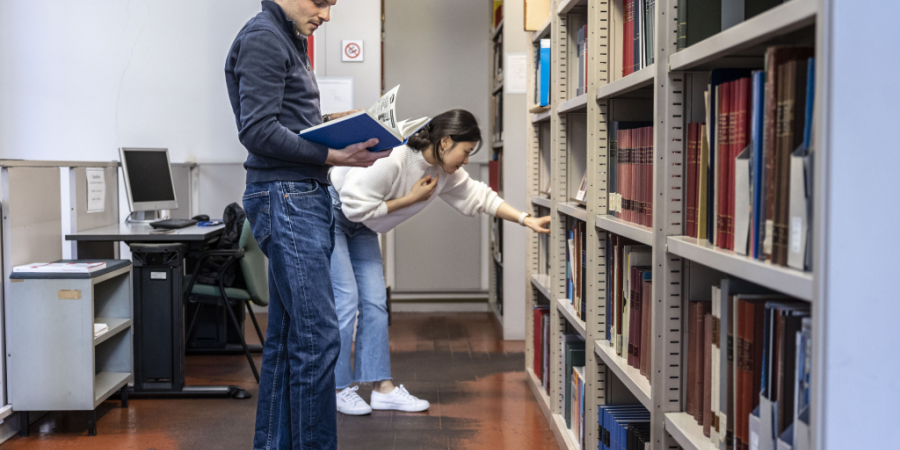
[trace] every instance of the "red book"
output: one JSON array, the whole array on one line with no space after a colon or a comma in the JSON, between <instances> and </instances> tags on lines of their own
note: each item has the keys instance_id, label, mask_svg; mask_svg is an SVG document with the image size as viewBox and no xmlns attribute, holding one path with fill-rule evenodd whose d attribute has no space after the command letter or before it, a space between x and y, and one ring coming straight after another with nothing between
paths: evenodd
<instances>
[{"instance_id":1,"label":"red book","mask_svg":"<svg viewBox=\"0 0 900 450\"><path fill-rule=\"evenodd\" d=\"M696 238L697 226L697 182L698 156L699 142L698 138L699 134L699 123L691 123L688 125L687 152L686 156L687 164L686 201L685 200L686 209L685 213L686 233L687 236Z\"/></svg>"},{"instance_id":2,"label":"red book","mask_svg":"<svg viewBox=\"0 0 900 450\"><path fill-rule=\"evenodd\" d=\"M713 316L709 314L704 315L703 363L704 385L702 411L703 423L702 421L703 432L706 437L710 437L712 416L711 412L712 367L712 354Z\"/></svg>"},{"instance_id":3,"label":"red book","mask_svg":"<svg viewBox=\"0 0 900 450\"><path fill-rule=\"evenodd\" d=\"M623 77L633 73L634 69L634 26L634 0L624 0L623 11L623 46L623 57L622 61L623 71Z\"/></svg>"},{"instance_id":4,"label":"red book","mask_svg":"<svg viewBox=\"0 0 900 450\"><path fill-rule=\"evenodd\" d=\"M616 133L616 143L617 165L616 169L617 173L616 184L616 193L621 198L623 191L624 161L625 156L624 139L624 130L619 129ZM615 214L617 218L623 218L621 203L621 201Z\"/></svg>"},{"instance_id":5,"label":"red book","mask_svg":"<svg viewBox=\"0 0 900 450\"><path fill-rule=\"evenodd\" d=\"M730 152L731 127L733 123L731 119L731 87L734 82L727 82L718 86L719 91L716 97L719 104L717 110L717 149L716 158L718 173L716 179L716 227L715 246L722 248L727 248L727 233L726 229L728 205L727 187L728 173L728 156Z\"/></svg>"},{"instance_id":6,"label":"red book","mask_svg":"<svg viewBox=\"0 0 900 450\"><path fill-rule=\"evenodd\" d=\"M737 355L737 368L735 384L735 435L738 441L738 449L748 450L750 441L749 428L749 416L759 403L759 397L762 374L762 359L764 328L765 300L754 301L739 299L738 304L738 335L735 351Z\"/></svg>"},{"instance_id":7,"label":"red book","mask_svg":"<svg viewBox=\"0 0 900 450\"><path fill-rule=\"evenodd\" d=\"M734 108L733 116L732 136L728 163L729 167L727 234L728 239L727 246L729 250L734 250L734 227L736 184L736 159L743 150L749 145L750 137L750 113L749 109L751 90L750 78L741 78L733 82L732 91L733 95L732 99Z\"/></svg>"},{"instance_id":8,"label":"red book","mask_svg":"<svg viewBox=\"0 0 900 450\"><path fill-rule=\"evenodd\" d=\"M492 190L499 193L499 173L500 166L498 160L489 161L489 185Z\"/></svg>"},{"instance_id":9,"label":"red book","mask_svg":"<svg viewBox=\"0 0 900 450\"><path fill-rule=\"evenodd\" d=\"M623 189L623 197L622 201L623 215L624 220L632 223L631 198L632 168L632 158L634 151L632 146L633 140L634 130L629 129L624 131L625 153Z\"/></svg>"},{"instance_id":10,"label":"red book","mask_svg":"<svg viewBox=\"0 0 900 450\"><path fill-rule=\"evenodd\" d=\"M546 306L537 306L533 311L533 321L534 325L533 332L534 355L533 362L534 365L533 370L538 379L542 379L543 357L543 337L542 318L549 313L549 308Z\"/></svg>"},{"instance_id":11,"label":"red book","mask_svg":"<svg viewBox=\"0 0 900 450\"><path fill-rule=\"evenodd\" d=\"M704 363L705 353L703 345L705 334L705 330L704 317L711 312L711 302L705 301L691 302L690 305L696 308L689 325L689 376L692 369L695 373L693 379L693 388L691 391L693 399L690 403L694 406L693 416L698 424L703 424L703 397L706 387L704 375ZM693 344L690 343L690 336L693 336Z\"/></svg>"},{"instance_id":12,"label":"red book","mask_svg":"<svg viewBox=\"0 0 900 450\"><path fill-rule=\"evenodd\" d=\"M639 141L638 150L638 157L635 163L635 170L637 173L637 180L634 185L635 195L637 202L637 220L634 221L639 225L644 225L644 217L648 214L644 203L644 159L647 153L647 127L638 130L638 137Z\"/></svg>"}]
</instances>

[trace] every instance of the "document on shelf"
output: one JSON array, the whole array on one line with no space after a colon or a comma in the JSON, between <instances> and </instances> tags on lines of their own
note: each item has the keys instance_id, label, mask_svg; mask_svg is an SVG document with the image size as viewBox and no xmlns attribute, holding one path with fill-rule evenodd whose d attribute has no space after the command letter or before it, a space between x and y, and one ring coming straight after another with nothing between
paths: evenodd
<instances>
[{"instance_id":1,"label":"document on shelf","mask_svg":"<svg viewBox=\"0 0 900 450\"><path fill-rule=\"evenodd\" d=\"M86 168L87 189L87 213L93 213L104 212L105 208L106 192L106 188L105 177L103 168Z\"/></svg>"},{"instance_id":2,"label":"document on shelf","mask_svg":"<svg viewBox=\"0 0 900 450\"><path fill-rule=\"evenodd\" d=\"M94 337L95 339L109 331L108 325L105 323L94 323L93 326Z\"/></svg>"},{"instance_id":3,"label":"document on shelf","mask_svg":"<svg viewBox=\"0 0 900 450\"><path fill-rule=\"evenodd\" d=\"M90 262L88 263L35 263L14 267L12 272L27 273L90 273L107 268L105 262Z\"/></svg>"},{"instance_id":4,"label":"document on shelf","mask_svg":"<svg viewBox=\"0 0 900 450\"><path fill-rule=\"evenodd\" d=\"M399 89L399 85L389 91L376 102L371 108L303 130L298 134L303 138L329 147L333 149L342 149L350 145L366 141L372 138L379 138L379 143L368 150L375 152L390 149L406 144L410 136L429 123L431 119L427 117L413 120L396 121L396 97Z\"/></svg>"}]
</instances>

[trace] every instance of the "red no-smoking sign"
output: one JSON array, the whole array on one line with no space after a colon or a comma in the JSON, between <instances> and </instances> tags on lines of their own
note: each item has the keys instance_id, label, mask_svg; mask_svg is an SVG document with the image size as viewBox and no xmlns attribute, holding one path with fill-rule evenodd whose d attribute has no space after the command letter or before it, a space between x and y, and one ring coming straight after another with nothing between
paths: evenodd
<instances>
[{"instance_id":1,"label":"red no-smoking sign","mask_svg":"<svg viewBox=\"0 0 900 450\"><path fill-rule=\"evenodd\" d=\"M363 61L363 40L346 40L342 42L342 61L349 62L356 62Z\"/></svg>"}]
</instances>

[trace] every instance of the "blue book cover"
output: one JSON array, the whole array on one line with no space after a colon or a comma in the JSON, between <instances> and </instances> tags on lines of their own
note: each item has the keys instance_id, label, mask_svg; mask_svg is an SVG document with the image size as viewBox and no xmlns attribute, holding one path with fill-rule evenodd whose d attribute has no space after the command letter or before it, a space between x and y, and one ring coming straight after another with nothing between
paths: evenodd
<instances>
[{"instance_id":1,"label":"blue book cover","mask_svg":"<svg viewBox=\"0 0 900 450\"><path fill-rule=\"evenodd\" d=\"M752 75L752 98L751 121L751 183L752 207L751 239L753 246L750 250L752 258L758 259L760 246L760 225L762 202L764 198L762 194L763 130L764 108L764 97L765 71L754 71Z\"/></svg>"},{"instance_id":2,"label":"blue book cover","mask_svg":"<svg viewBox=\"0 0 900 450\"><path fill-rule=\"evenodd\" d=\"M541 39L540 58L540 106L549 106L550 102L549 98L550 94L550 82L551 56L550 39Z\"/></svg>"},{"instance_id":3,"label":"blue book cover","mask_svg":"<svg viewBox=\"0 0 900 450\"><path fill-rule=\"evenodd\" d=\"M804 130L803 139L803 148L810 148L811 134L813 123L813 115L815 88L815 58L808 58L807 76L806 97Z\"/></svg>"},{"instance_id":4,"label":"blue book cover","mask_svg":"<svg viewBox=\"0 0 900 450\"><path fill-rule=\"evenodd\" d=\"M354 114L309 128L300 132L299 136L310 141L327 146L333 149L341 149L376 137L380 142L368 151L377 152L387 150L406 144L409 136L413 134L428 123L431 119L425 118L409 122L404 121L397 124L397 130L392 129L380 122L366 111L361 111Z\"/></svg>"}]
</instances>

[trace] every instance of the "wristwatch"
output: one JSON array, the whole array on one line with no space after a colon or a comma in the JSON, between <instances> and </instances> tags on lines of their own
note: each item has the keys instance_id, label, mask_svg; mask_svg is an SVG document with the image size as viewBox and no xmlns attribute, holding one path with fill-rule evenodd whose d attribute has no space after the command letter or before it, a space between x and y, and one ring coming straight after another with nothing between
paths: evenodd
<instances>
[{"instance_id":1,"label":"wristwatch","mask_svg":"<svg viewBox=\"0 0 900 450\"><path fill-rule=\"evenodd\" d=\"M323 115L323 122L329 122L331 119L331 114L327 114Z\"/></svg>"},{"instance_id":2,"label":"wristwatch","mask_svg":"<svg viewBox=\"0 0 900 450\"><path fill-rule=\"evenodd\" d=\"M520 216L519 215L518 223L522 226L524 226L524 222L525 218L529 217L532 215L526 212L522 212Z\"/></svg>"}]
</instances>

